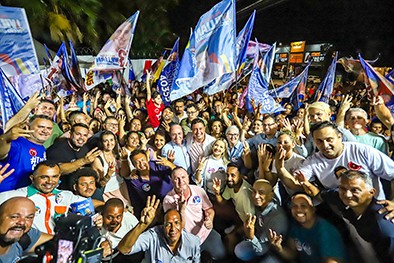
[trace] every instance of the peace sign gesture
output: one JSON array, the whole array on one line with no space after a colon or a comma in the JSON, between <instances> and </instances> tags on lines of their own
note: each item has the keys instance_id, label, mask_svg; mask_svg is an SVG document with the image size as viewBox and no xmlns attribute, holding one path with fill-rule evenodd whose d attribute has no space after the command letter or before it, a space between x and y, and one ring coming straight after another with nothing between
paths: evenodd
<instances>
[{"instance_id":1,"label":"peace sign gesture","mask_svg":"<svg viewBox=\"0 0 394 263\"><path fill-rule=\"evenodd\" d=\"M6 174L5 172L8 168L11 165L7 163L7 164L3 166L1 164L0 167L0 185L1 183L4 179L5 179L15 171L15 169L13 169L9 170Z\"/></svg>"},{"instance_id":2,"label":"peace sign gesture","mask_svg":"<svg viewBox=\"0 0 394 263\"><path fill-rule=\"evenodd\" d=\"M251 214L252 213L248 213L247 216L246 220L244 222L244 228L245 236L249 239L253 239L255 231L255 228L256 216Z\"/></svg>"}]
</instances>

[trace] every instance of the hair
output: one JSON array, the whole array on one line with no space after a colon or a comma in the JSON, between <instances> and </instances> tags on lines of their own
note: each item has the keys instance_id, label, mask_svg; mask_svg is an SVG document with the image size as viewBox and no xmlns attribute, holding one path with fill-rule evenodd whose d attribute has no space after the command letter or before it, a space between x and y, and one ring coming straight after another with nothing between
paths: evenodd
<instances>
[{"instance_id":1,"label":"hair","mask_svg":"<svg viewBox=\"0 0 394 263\"><path fill-rule=\"evenodd\" d=\"M77 115L81 114L83 115L87 115L83 112L78 110L76 111L72 111L68 116L68 120L71 122Z\"/></svg>"},{"instance_id":2,"label":"hair","mask_svg":"<svg viewBox=\"0 0 394 263\"><path fill-rule=\"evenodd\" d=\"M197 124L199 123L203 124L204 128L206 126L204 121L202 119L198 118L194 119L191 123L191 127L192 127Z\"/></svg>"},{"instance_id":3,"label":"hair","mask_svg":"<svg viewBox=\"0 0 394 263\"><path fill-rule=\"evenodd\" d=\"M275 123L276 120L274 115L268 114L269 115L265 115L262 119L262 121L269 119L272 119Z\"/></svg>"},{"instance_id":4,"label":"hair","mask_svg":"<svg viewBox=\"0 0 394 263\"><path fill-rule=\"evenodd\" d=\"M110 207L122 207L120 208L124 209L124 204L122 200L118 198L111 198L109 199L108 199L106 203L105 203L103 207L102 214L106 213L107 209Z\"/></svg>"},{"instance_id":5,"label":"hair","mask_svg":"<svg viewBox=\"0 0 394 263\"><path fill-rule=\"evenodd\" d=\"M115 142L115 146L112 152L115 154L115 158L117 158L119 157L118 140L116 135L110 131L106 130L104 130L100 135L98 144L98 148L101 150L105 149L102 141L104 136L111 135L114 137Z\"/></svg>"},{"instance_id":6,"label":"hair","mask_svg":"<svg viewBox=\"0 0 394 263\"><path fill-rule=\"evenodd\" d=\"M194 102L186 105L186 110L191 108L195 108L198 112L198 107Z\"/></svg>"},{"instance_id":7,"label":"hair","mask_svg":"<svg viewBox=\"0 0 394 263\"><path fill-rule=\"evenodd\" d=\"M155 99L156 98L161 95L160 94L158 91L154 90L151 95L151 98Z\"/></svg>"},{"instance_id":8,"label":"hair","mask_svg":"<svg viewBox=\"0 0 394 263\"><path fill-rule=\"evenodd\" d=\"M163 110L164 112L165 109L169 109L170 111L174 113L174 108L172 106L168 105L164 107Z\"/></svg>"},{"instance_id":9,"label":"hair","mask_svg":"<svg viewBox=\"0 0 394 263\"><path fill-rule=\"evenodd\" d=\"M381 121L377 118L376 118L372 120L370 124L370 128L373 124L381 124L384 131L385 127L382 121Z\"/></svg>"},{"instance_id":10,"label":"hair","mask_svg":"<svg viewBox=\"0 0 394 263\"><path fill-rule=\"evenodd\" d=\"M77 127L82 127L88 130L89 130L89 127L85 124L81 123L77 123L73 125L72 126L70 132L73 133Z\"/></svg>"},{"instance_id":11,"label":"hair","mask_svg":"<svg viewBox=\"0 0 394 263\"><path fill-rule=\"evenodd\" d=\"M73 184L78 184L79 179L82 177L94 177L94 178L97 183L98 177L98 173L93 169L89 167L82 167L73 173Z\"/></svg>"},{"instance_id":12,"label":"hair","mask_svg":"<svg viewBox=\"0 0 394 263\"><path fill-rule=\"evenodd\" d=\"M356 108L351 108L346 112L345 116L345 120L348 120L350 118L350 114L353 112L357 112L361 113L363 118L367 121L369 119L368 116L367 112L363 109L358 107Z\"/></svg>"},{"instance_id":13,"label":"hair","mask_svg":"<svg viewBox=\"0 0 394 263\"><path fill-rule=\"evenodd\" d=\"M219 118L215 118L211 120L210 119L209 126L209 131L213 130L212 129L213 124L216 122L220 122L222 126L222 133L225 126L224 122L220 119Z\"/></svg>"},{"instance_id":14,"label":"hair","mask_svg":"<svg viewBox=\"0 0 394 263\"><path fill-rule=\"evenodd\" d=\"M138 131L130 131L126 133L124 137L125 142L127 143L127 141L132 134L137 134L140 141L140 135Z\"/></svg>"},{"instance_id":15,"label":"hair","mask_svg":"<svg viewBox=\"0 0 394 263\"><path fill-rule=\"evenodd\" d=\"M225 162L223 163L227 164L231 161L229 161L228 152L228 144L226 140L227 139L222 138L218 138L212 143L210 151L210 155L213 155L213 147L216 143L220 141L224 143L225 147L224 153L222 154L221 159Z\"/></svg>"},{"instance_id":16,"label":"hair","mask_svg":"<svg viewBox=\"0 0 394 263\"><path fill-rule=\"evenodd\" d=\"M372 179L370 176L363 172L354 170L347 170L338 177L341 179L345 179L349 180L353 179L357 179L359 178L363 180L367 186L367 190L369 191L374 188L373 184Z\"/></svg>"},{"instance_id":17,"label":"hair","mask_svg":"<svg viewBox=\"0 0 394 263\"><path fill-rule=\"evenodd\" d=\"M173 104L175 105L175 104L180 102L184 104L186 102L181 98L176 100L175 100Z\"/></svg>"},{"instance_id":18,"label":"hair","mask_svg":"<svg viewBox=\"0 0 394 263\"><path fill-rule=\"evenodd\" d=\"M179 170L183 170L186 174L188 174L186 169L180 166L178 166L174 168L171 173L171 178L175 172Z\"/></svg>"},{"instance_id":19,"label":"hair","mask_svg":"<svg viewBox=\"0 0 394 263\"><path fill-rule=\"evenodd\" d=\"M40 99L40 101L38 105L40 105L42 103L49 103L53 105L55 107L56 107L55 103L51 100L47 99Z\"/></svg>"},{"instance_id":20,"label":"hair","mask_svg":"<svg viewBox=\"0 0 394 263\"><path fill-rule=\"evenodd\" d=\"M149 128L152 128L153 130L153 128L151 124L145 124L144 126L143 124L142 131L144 131Z\"/></svg>"},{"instance_id":21,"label":"hair","mask_svg":"<svg viewBox=\"0 0 394 263\"><path fill-rule=\"evenodd\" d=\"M313 202L313 197L308 194L307 193L298 191L299 192L296 192L289 197L288 202L288 207L291 208L292 202L295 197L299 195L303 195L304 196L309 200L312 205L312 207L314 207Z\"/></svg>"},{"instance_id":22,"label":"hair","mask_svg":"<svg viewBox=\"0 0 394 263\"><path fill-rule=\"evenodd\" d=\"M279 133L277 137L278 138L283 135L285 135L289 136L293 143L294 141L295 143L295 136L294 132L293 132L290 130L286 129L282 129Z\"/></svg>"},{"instance_id":23,"label":"hair","mask_svg":"<svg viewBox=\"0 0 394 263\"><path fill-rule=\"evenodd\" d=\"M328 114L331 114L331 110L329 104L325 103L326 102L322 102L318 101L320 102L315 102L310 105L309 105L308 109L317 109L322 110Z\"/></svg>"},{"instance_id":24,"label":"hair","mask_svg":"<svg viewBox=\"0 0 394 263\"><path fill-rule=\"evenodd\" d=\"M33 171L33 175L36 175L37 173L37 171L40 167L45 166L52 168L57 167L59 170L60 172L60 168L59 164L56 163L52 161L51 161L46 160L41 162L36 165Z\"/></svg>"},{"instance_id":25,"label":"hair","mask_svg":"<svg viewBox=\"0 0 394 263\"><path fill-rule=\"evenodd\" d=\"M112 119L118 121L116 117L114 116L109 116L105 119L104 124L108 123L108 121Z\"/></svg>"},{"instance_id":26,"label":"hair","mask_svg":"<svg viewBox=\"0 0 394 263\"><path fill-rule=\"evenodd\" d=\"M146 151L139 149L135 149L137 150L132 151L130 154L129 158L133 164L133 160L134 156L139 155L137 154L142 154L146 157L147 157L146 155Z\"/></svg>"},{"instance_id":27,"label":"hair","mask_svg":"<svg viewBox=\"0 0 394 263\"><path fill-rule=\"evenodd\" d=\"M45 115L40 114L38 115L32 115L34 116L30 117L29 122L29 124L31 124L37 119L43 119L48 120L52 122L52 119L49 117Z\"/></svg>"},{"instance_id":28,"label":"hair","mask_svg":"<svg viewBox=\"0 0 394 263\"><path fill-rule=\"evenodd\" d=\"M310 128L310 133L311 133L313 137L313 135L315 131L321 130L325 128L330 127L333 129L334 129L337 134L341 134L341 132L339 130L337 125L336 124L329 121L321 121L323 122L318 122L312 125L311 130Z\"/></svg>"},{"instance_id":29,"label":"hair","mask_svg":"<svg viewBox=\"0 0 394 263\"><path fill-rule=\"evenodd\" d=\"M231 167L237 168L239 172L239 167L237 163L233 162L231 162L227 164L227 169Z\"/></svg>"},{"instance_id":30,"label":"hair","mask_svg":"<svg viewBox=\"0 0 394 263\"><path fill-rule=\"evenodd\" d=\"M225 132L226 136L231 130L236 130L238 134L240 133L239 129L236 125L232 125L228 127Z\"/></svg>"},{"instance_id":31,"label":"hair","mask_svg":"<svg viewBox=\"0 0 394 263\"><path fill-rule=\"evenodd\" d=\"M168 213L172 212L176 212L179 216L181 223L182 221L182 217L180 213L181 212L176 209L171 209L167 210L164 214L164 221Z\"/></svg>"}]
</instances>

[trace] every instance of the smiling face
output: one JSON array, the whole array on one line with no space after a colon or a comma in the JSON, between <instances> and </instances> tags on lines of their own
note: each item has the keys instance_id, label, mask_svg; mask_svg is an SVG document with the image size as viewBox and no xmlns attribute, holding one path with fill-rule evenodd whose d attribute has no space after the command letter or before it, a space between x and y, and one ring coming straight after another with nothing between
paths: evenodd
<instances>
[{"instance_id":1,"label":"smiling face","mask_svg":"<svg viewBox=\"0 0 394 263\"><path fill-rule=\"evenodd\" d=\"M58 166L50 167L51 166L42 165L35 171L33 175L30 176L30 177L35 188L41 192L45 194L49 194L50 193L56 188L59 182L60 176L60 169Z\"/></svg>"},{"instance_id":2,"label":"smiling face","mask_svg":"<svg viewBox=\"0 0 394 263\"><path fill-rule=\"evenodd\" d=\"M165 108L162 113L162 114L161 118L166 122L171 122L174 116L174 113L170 110L172 109L166 108Z\"/></svg>"},{"instance_id":3,"label":"smiling face","mask_svg":"<svg viewBox=\"0 0 394 263\"><path fill-rule=\"evenodd\" d=\"M174 210L169 210L166 214L164 218L164 228L165 236L167 241L170 246L175 246L179 240L181 236L182 228L182 222L181 217L178 211Z\"/></svg>"},{"instance_id":4,"label":"smiling face","mask_svg":"<svg viewBox=\"0 0 394 263\"><path fill-rule=\"evenodd\" d=\"M111 151L115 148L116 142L115 136L112 134L107 134L102 136L102 140L103 150L106 151Z\"/></svg>"},{"instance_id":5,"label":"smiling face","mask_svg":"<svg viewBox=\"0 0 394 263\"><path fill-rule=\"evenodd\" d=\"M240 175L240 173L237 167L228 167L226 174L227 176L227 180L226 178L227 185L229 188L233 188L242 184L242 179Z\"/></svg>"},{"instance_id":6,"label":"smiling face","mask_svg":"<svg viewBox=\"0 0 394 263\"><path fill-rule=\"evenodd\" d=\"M55 106L52 103L48 102L41 102L35 109L35 114L38 115L43 115L47 116L51 119L53 119L54 115L56 112Z\"/></svg>"},{"instance_id":7,"label":"smiling face","mask_svg":"<svg viewBox=\"0 0 394 263\"><path fill-rule=\"evenodd\" d=\"M183 131L181 126L179 125L172 125L170 129L170 135L171 139L174 143L178 145L182 145L183 139Z\"/></svg>"},{"instance_id":8,"label":"smiling face","mask_svg":"<svg viewBox=\"0 0 394 263\"><path fill-rule=\"evenodd\" d=\"M268 181L260 179L256 181L253 185L252 189L252 199L256 207L263 209L272 201L273 195L273 191L272 187L269 183Z\"/></svg>"},{"instance_id":9,"label":"smiling face","mask_svg":"<svg viewBox=\"0 0 394 263\"><path fill-rule=\"evenodd\" d=\"M216 140L212 146L212 152L213 156L217 157L221 157L225 152L227 149L226 150L226 145L224 141L222 140Z\"/></svg>"},{"instance_id":10,"label":"smiling face","mask_svg":"<svg viewBox=\"0 0 394 263\"><path fill-rule=\"evenodd\" d=\"M130 129L132 131L141 131L142 127L141 121L139 119L135 118L134 118L131 123L130 126L131 126Z\"/></svg>"},{"instance_id":11,"label":"smiling face","mask_svg":"<svg viewBox=\"0 0 394 263\"><path fill-rule=\"evenodd\" d=\"M158 150L162 149L165 144L165 140L164 136L160 135L162 134L157 134L155 135L154 144L155 146L157 150Z\"/></svg>"},{"instance_id":12,"label":"smiling face","mask_svg":"<svg viewBox=\"0 0 394 263\"><path fill-rule=\"evenodd\" d=\"M103 212L103 227L109 231L112 232L116 233L119 229L121 226L122 220L123 218L124 208L120 206L111 206L106 208Z\"/></svg>"},{"instance_id":13,"label":"smiling face","mask_svg":"<svg viewBox=\"0 0 394 263\"><path fill-rule=\"evenodd\" d=\"M30 130L34 130L29 139L29 140L37 144L42 144L51 136L53 128L53 124L52 121L45 119L39 118L35 118L30 125Z\"/></svg>"},{"instance_id":14,"label":"smiling face","mask_svg":"<svg viewBox=\"0 0 394 263\"><path fill-rule=\"evenodd\" d=\"M204 141L205 137L205 126L201 123L197 123L192 126L192 131L194 140L195 140L200 143Z\"/></svg>"},{"instance_id":15,"label":"smiling face","mask_svg":"<svg viewBox=\"0 0 394 263\"><path fill-rule=\"evenodd\" d=\"M75 126L73 132L71 132L70 137L70 141L72 145L76 148L80 148L87 142L88 138L89 130L86 128L79 126L76 127Z\"/></svg>"},{"instance_id":16,"label":"smiling face","mask_svg":"<svg viewBox=\"0 0 394 263\"><path fill-rule=\"evenodd\" d=\"M132 148L135 148L139 146L140 140L139 135L135 132L131 132L129 136L128 135L126 143L127 145L128 146Z\"/></svg>"},{"instance_id":17,"label":"smiling face","mask_svg":"<svg viewBox=\"0 0 394 263\"><path fill-rule=\"evenodd\" d=\"M368 186L364 180L360 178L349 178L341 177L339 180L339 196L343 203L347 206L353 208L364 207L368 206L376 191L374 188Z\"/></svg>"},{"instance_id":18,"label":"smiling face","mask_svg":"<svg viewBox=\"0 0 394 263\"><path fill-rule=\"evenodd\" d=\"M286 150L287 153L291 152L295 146L295 144L294 142L288 134L281 134L278 138L277 143L277 147L278 149L281 145L285 151Z\"/></svg>"},{"instance_id":19,"label":"smiling face","mask_svg":"<svg viewBox=\"0 0 394 263\"><path fill-rule=\"evenodd\" d=\"M26 198L12 198L4 203L2 209L0 217L0 236L2 240L6 243L10 244L19 241L20 238L31 229L33 222L35 214L35 207L34 203L30 200Z\"/></svg>"},{"instance_id":20,"label":"smiling face","mask_svg":"<svg viewBox=\"0 0 394 263\"><path fill-rule=\"evenodd\" d=\"M309 116L309 120L311 124L316 124L314 123L325 121L329 121L331 116L325 111L321 109L315 108L311 108L308 110Z\"/></svg>"},{"instance_id":21,"label":"smiling face","mask_svg":"<svg viewBox=\"0 0 394 263\"><path fill-rule=\"evenodd\" d=\"M365 115L362 114L362 112L356 111L352 111L347 114L346 123L349 127L351 129L357 130L365 128L367 124L367 120L365 119Z\"/></svg>"},{"instance_id":22,"label":"smiling face","mask_svg":"<svg viewBox=\"0 0 394 263\"><path fill-rule=\"evenodd\" d=\"M334 128L330 127L326 127L319 130L314 131L313 134L314 143L318 149L326 158L331 159L337 158L343 151L342 137L341 133L337 132Z\"/></svg>"},{"instance_id":23,"label":"smiling face","mask_svg":"<svg viewBox=\"0 0 394 263\"><path fill-rule=\"evenodd\" d=\"M143 172L149 170L149 164L146 155L143 153L138 153L132 157L132 162L135 167L138 171Z\"/></svg>"},{"instance_id":24,"label":"smiling face","mask_svg":"<svg viewBox=\"0 0 394 263\"><path fill-rule=\"evenodd\" d=\"M313 225L315 221L316 217L315 213L315 209L312 202L309 197L308 197L303 194L300 194L293 196L291 203L291 213L293 218L300 224L304 227L307 228L311 228Z\"/></svg>"},{"instance_id":25,"label":"smiling face","mask_svg":"<svg viewBox=\"0 0 394 263\"><path fill-rule=\"evenodd\" d=\"M211 129L211 133L214 134L222 134L223 130L223 126L221 122L220 121L217 121L213 122Z\"/></svg>"},{"instance_id":26,"label":"smiling face","mask_svg":"<svg viewBox=\"0 0 394 263\"><path fill-rule=\"evenodd\" d=\"M174 187L175 192L178 193L179 193L186 190L189 184L189 176L185 170L183 169L177 169L173 171L171 175L171 180Z\"/></svg>"},{"instance_id":27,"label":"smiling face","mask_svg":"<svg viewBox=\"0 0 394 263\"><path fill-rule=\"evenodd\" d=\"M77 184L74 185L74 188L77 194L87 198L91 197L94 193L96 189L96 184L95 177L93 176L83 176L79 178Z\"/></svg>"}]
</instances>

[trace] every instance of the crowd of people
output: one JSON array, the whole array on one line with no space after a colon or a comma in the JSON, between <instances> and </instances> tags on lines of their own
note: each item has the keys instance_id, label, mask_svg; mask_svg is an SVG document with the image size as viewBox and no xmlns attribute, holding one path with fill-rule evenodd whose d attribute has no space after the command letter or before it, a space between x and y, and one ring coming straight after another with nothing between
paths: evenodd
<instances>
[{"instance_id":1,"label":"crowd of people","mask_svg":"<svg viewBox=\"0 0 394 263\"><path fill-rule=\"evenodd\" d=\"M394 163L393 158L394 118L380 96L367 96L365 89L347 90L336 86L329 103L315 100L316 87L307 87L301 108L288 101L281 101L285 111L274 115L261 113L262 105L253 103L254 113L239 106L239 87L210 96L197 92L165 106L150 73L147 72L146 84L135 81L130 89L124 87L114 90L106 84L84 93L57 100L34 93L22 109L8 121L0 138L0 262L15 262L26 253L52 238L56 231L56 218L66 216L73 203L89 200L95 208L91 219L102 235L99 245L103 250L103 259L115 262L301 262L394 262L394 202Z\"/></svg>"}]
</instances>

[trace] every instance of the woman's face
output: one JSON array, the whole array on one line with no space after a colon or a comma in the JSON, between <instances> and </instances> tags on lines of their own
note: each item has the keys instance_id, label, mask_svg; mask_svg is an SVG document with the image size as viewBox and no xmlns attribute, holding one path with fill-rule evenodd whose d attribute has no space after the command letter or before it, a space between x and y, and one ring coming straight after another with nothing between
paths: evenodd
<instances>
[{"instance_id":1,"label":"woman's face","mask_svg":"<svg viewBox=\"0 0 394 263\"><path fill-rule=\"evenodd\" d=\"M219 134L221 134L223 130L223 127L221 122L220 121L217 121L213 122L211 129L212 133Z\"/></svg>"},{"instance_id":2,"label":"woman's face","mask_svg":"<svg viewBox=\"0 0 394 263\"><path fill-rule=\"evenodd\" d=\"M140 142L140 140L138 134L133 132L132 135L131 133L127 140L127 145L134 148L138 147L138 146Z\"/></svg>"},{"instance_id":3,"label":"woman's face","mask_svg":"<svg viewBox=\"0 0 394 263\"><path fill-rule=\"evenodd\" d=\"M162 135L158 134L156 136L155 134L154 144L156 148L156 149L160 150L165 144L165 139Z\"/></svg>"},{"instance_id":4,"label":"woman's face","mask_svg":"<svg viewBox=\"0 0 394 263\"><path fill-rule=\"evenodd\" d=\"M226 145L225 144L222 140L219 140L215 142L212 147L212 152L215 157L218 157L223 155L226 149Z\"/></svg>"},{"instance_id":5,"label":"woman's face","mask_svg":"<svg viewBox=\"0 0 394 263\"><path fill-rule=\"evenodd\" d=\"M282 146L286 152L288 152L292 150L295 146L293 141L291 140L290 136L286 134L282 134L282 135L278 137L277 143L277 147Z\"/></svg>"},{"instance_id":6,"label":"woman's face","mask_svg":"<svg viewBox=\"0 0 394 263\"><path fill-rule=\"evenodd\" d=\"M151 127L149 127L145 129L144 132L146 138L150 139L155 133L154 129Z\"/></svg>"},{"instance_id":7,"label":"woman's face","mask_svg":"<svg viewBox=\"0 0 394 263\"><path fill-rule=\"evenodd\" d=\"M139 119L134 118L131 123L131 131L141 131L142 127L141 122Z\"/></svg>"},{"instance_id":8,"label":"woman's face","mask_svg":"<svg viewBox=\"0 0 394 263\"><path fill-rule=\"evenodd\" d=\"M109 134L108 135L104 135L102 138L103 147L105 151L111 151L115 148L116 142L115 137L113 135Z\"/></svg>"}]
</instances>

